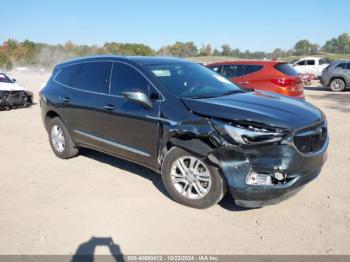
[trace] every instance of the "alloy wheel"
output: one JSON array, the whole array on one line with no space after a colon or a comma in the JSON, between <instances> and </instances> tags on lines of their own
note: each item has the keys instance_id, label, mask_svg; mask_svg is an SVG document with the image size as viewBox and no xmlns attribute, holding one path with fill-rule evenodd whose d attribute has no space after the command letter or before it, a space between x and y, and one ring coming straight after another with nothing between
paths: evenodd
<instances>
[{"instance_id":1,"label":"alloy wheel","mask_svg":"<svg viewBox=\"0 0 350 262\"><path fill-rule=\"evenodd\" d=\"M341 91L345 88L345 84L344 81L343 81L339 79L335 79L337 80L333 80L331 84L332 90L337 91Z\"/></svg>"},{"instance_id":2,"label":"alloy wheel","mask_svg":"<svg viewBox=\"0 0 350 262\"><path fill-rule=\"evenodd\" d=\"M201 199L207 195L211 187L212 182L211 175L208 168L202 161L195 157L191 156L186 156L176 159L172 165L171 172L171 181L175 189L183 196L190 199Z\"/></svg>"},{"instance_id":3,"label":"alloy wheel","mask_svg":"<svg viewBox=\"0 0 350 262\"><path fill-rule=\"evenodd\" d=\"M65 147L65 140L64 135L62 130L58 125L54 125L51 130L51 139L53 146L56 151L61 153L64 151Z\"/></svg>"}]
</instances>

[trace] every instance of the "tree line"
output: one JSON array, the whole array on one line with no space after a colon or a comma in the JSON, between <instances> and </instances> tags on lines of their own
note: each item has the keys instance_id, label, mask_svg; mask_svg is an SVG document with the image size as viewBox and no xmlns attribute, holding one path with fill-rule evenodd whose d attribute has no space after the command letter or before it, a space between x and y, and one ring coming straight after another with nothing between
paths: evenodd
<instances>
[{"instance_id":1,"label":"tree line","mask_svg":"<svg viewBox=\"0 0 350 262\"><path fill-rule=\"evenodd\" d=\"M43 43L37 43L27 40L21 42L11 39L4 41L0 48L0 68L10 69L14 66L27 66L50 67L57 63L74 57L105 54L126 55L152 56L155 55L184 57L209 56L225 56L248 59L281 58L297 55L296 56L314 55L321 51L334 54L350 54L350 37L348 33L344 33L335 38L330 39L322 46L312 43L306 39L298 41L293 48L286 50L280 48L276 48L271 52L256 51L252 52L248 50L244 51L237 48L233 48L227 44L222 45L221 50L212 47L210 44L204 44L199 47L193 42L177 42L173 44L162 47L158 50L154 50L150 46L143 44L110 42L106 43L102 46L92 45L79 45L75 44L71 41L66 42L65 44L51 45Z\"/></svg>"}]
</instances>

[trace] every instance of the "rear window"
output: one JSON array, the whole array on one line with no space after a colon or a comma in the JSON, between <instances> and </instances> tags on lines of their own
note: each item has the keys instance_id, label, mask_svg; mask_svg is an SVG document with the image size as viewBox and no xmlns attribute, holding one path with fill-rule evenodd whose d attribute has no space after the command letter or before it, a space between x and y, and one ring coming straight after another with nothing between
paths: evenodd
<instances>
[{"instance_id":1,"label":"rear window","mask_svg":"<svg viewBox=\"0 0 350 262\"><path fill-rule=\"evenodd\" d=\"M289 64L285 63L280 63L275 66L275 69L284 74L290 76L298 76L298 72Z\"/></svg>"}]
</instances>

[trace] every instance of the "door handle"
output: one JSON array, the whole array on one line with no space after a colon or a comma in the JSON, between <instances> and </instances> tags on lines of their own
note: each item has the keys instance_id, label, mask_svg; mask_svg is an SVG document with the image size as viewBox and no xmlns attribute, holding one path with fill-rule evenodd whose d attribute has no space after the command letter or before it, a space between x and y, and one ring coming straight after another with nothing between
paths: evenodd
<instances>
[{"instance_id":1,"label":"door handle","mask_svg":"<svg viewBox=\"0 0 350 262\"><path fill-rule=\"evenodd\" d=\"M61 100L65 103L69 103L70 102L70 98L68 97L60 97Z\"/></svg>"},{"instance_id":2,"label":"door handle","mask_svg":"<svg viewBox=\"0 0 350 262\"><path fill-rule=\"evenodd\" d=\"M249 83L249 81L241 81L243 82L239 82L239 84L244 85L250 84Z\"/></svg>"},{"instance_id":3,"label":"door handle","mask_svg":"<svg viewBox=\"0 0 350 262\"><path fill-rule=\"evenodd\" d=\"M105 105L104 108L106 110L110 110L110 111L115 109L116 108L112 105L108 104L109 105Z\"/></svg>"}]
</instances>

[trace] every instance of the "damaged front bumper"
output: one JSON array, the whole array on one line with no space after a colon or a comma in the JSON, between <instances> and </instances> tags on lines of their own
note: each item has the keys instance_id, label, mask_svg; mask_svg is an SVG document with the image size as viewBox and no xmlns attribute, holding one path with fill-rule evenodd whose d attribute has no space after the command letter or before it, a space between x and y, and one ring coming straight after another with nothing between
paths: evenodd
<instances>
[{"instance_id":1,"label":"damaged front bumper","mask_svg":"<svg viewBox=\"0 0 350 262\"><path fill-rule=\"evenodd\" d=\"M299 152L291 145L286 144L270 145L261 145L252 149L246 148L242 151L232 148L226 147L218 148L208 157L219 165L227 181L228 187L237 205L249 208L255 208L278 203L294 195L301 190L303 186L317 177L320 173L322 167L326 160L327 156L326 150L328 145L328 138L322 149L316 153L307 155ZM263 174L271 177L272 184L268 185L253 185L247 184L247 178L252 172L259 174ZM279 181L274 177L276 173L283 174L283 180Z\"/></svg>"},{"instance_id":2,"label":"damaged front bumper","mask_svg":"<svg viewBox=\"0 0 350 262\"><path fill-rule=\"evenodd\" d=\"M31 105L32 105L33 99L33 93L29 91L0 91L0 110L6 110L19 107L27 107Z\"/></svg>"}]
</instances>

